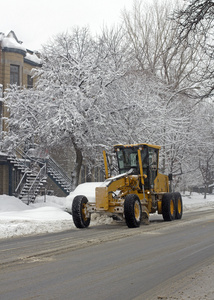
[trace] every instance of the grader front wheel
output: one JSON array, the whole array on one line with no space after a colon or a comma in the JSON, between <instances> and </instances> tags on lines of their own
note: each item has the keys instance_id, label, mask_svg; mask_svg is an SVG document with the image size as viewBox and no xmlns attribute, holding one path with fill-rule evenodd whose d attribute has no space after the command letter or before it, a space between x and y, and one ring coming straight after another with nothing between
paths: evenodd
<instances>
[{"instance_id":1,"label":"grader front wheel","mask_svg":"<svg viewBox=\"0 0 214 300\"><path fill-rule=\"evenodd\" d=\"M130 194L125 197L124 205L124 209L125 219L126 223L129 228L134 228L139 227L141 222L142 216L142 210L140 201L138 196L134 194Z\"/></svg>"},{"instance_id":2,"label":"grader front wheel","mask_svg":"<svg viewBox=\"0 0 214 300\"><path fill-rule=\"evenodd\" d=\"M85 196L79 195L73 199L72 210L72 214L74 223L77 228L86 228L89 226L90 222L90 217L87 216L87 204L88 200Z\"/></svg>"}]
</instances>

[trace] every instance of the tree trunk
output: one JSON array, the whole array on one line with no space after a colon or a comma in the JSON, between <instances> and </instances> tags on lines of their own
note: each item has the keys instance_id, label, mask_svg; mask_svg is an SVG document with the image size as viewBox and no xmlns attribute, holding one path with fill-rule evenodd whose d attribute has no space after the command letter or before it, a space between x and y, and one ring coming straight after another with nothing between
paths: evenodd
<instances>
[{"instance_id":1,"label":"tree trunk","mask_svg":"<svg viewBox=\"0 0 214 300\"><path fill-rule=\"evenodd\" d=\"M72 190L74 190L77 186L79 182L79 178L82 164L83 158L81 149L77 146L75 142L73 142L74 149L76 154L76 158L75 165L74 169L71 175L72 181Z\"/></svg>"},{"instance_id":2,"label":"tree trunk","mask_svg":"<svg viewBox=\"0 0 214 300\"><path fill-rule=\"evenodd\" d=\"M205 200L206 198L206 197L208 189L208 185L206 183L205 185L204 198Z\"/></svg>"}]
</instances>

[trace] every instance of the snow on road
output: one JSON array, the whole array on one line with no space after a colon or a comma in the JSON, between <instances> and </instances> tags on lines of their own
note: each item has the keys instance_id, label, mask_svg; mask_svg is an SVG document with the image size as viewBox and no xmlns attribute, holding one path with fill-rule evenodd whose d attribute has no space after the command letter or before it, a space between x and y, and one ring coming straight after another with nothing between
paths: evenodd
<instances>
[{"instance_id":1,"label":"snow on road","mask_svg":"<svg viewBox=\"0 0 214 300\"><path fill-rule=\"evenodd\" d=\"M48 233L60 231L74 229L75 227L73 223L72 216L66 212L66 198L53 196L42 197L38 197L34 203L27 205L17 198L5 195L0 195L0 239L5 238L9 238L19 236L40 234L43 233ZM193 211L207 209L214 209L214 195L207 195L207 199L204 199L202 194L193 193L190 195L183 195L184 213L188 211ZM92 219L92 224L111 223L112 219L104 216Z\"/></svg>"}]
</instances>

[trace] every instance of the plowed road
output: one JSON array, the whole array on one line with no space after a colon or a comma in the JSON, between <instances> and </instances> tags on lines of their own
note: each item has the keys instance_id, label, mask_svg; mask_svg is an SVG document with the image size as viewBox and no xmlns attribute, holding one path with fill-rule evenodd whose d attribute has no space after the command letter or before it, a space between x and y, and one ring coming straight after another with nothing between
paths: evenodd
<instances>
[{"instance_id":1,"label":"plowed road","mask_svg":"<svg viewBox=\"0 0 214 300\"><path fill-rule=\"evenodd\" d=\"M163 222L159 216L152 216L150 225L144 225L136 229L128 229L124 223L109 225L93 226L83 230L73 229L61 233L38 236L4 240L0 241L0 300L46 299L88 299L124 299L176 299L164 297L172 294L174 290L182 289L186 277L203 267L213 263L214 259L214 210L200 212L184 214L183 219L172 222Z\"/></svg>"}]
</instances>

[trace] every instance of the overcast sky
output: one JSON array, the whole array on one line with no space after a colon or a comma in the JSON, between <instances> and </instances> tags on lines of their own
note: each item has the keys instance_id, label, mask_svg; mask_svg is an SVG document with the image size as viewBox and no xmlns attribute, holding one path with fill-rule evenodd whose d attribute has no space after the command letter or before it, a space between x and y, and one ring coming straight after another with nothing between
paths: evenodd
<instances>
[{"instance_id":1,"label":"overcast sky","mask_svg":"<svg viewBox=\"0 0 214 300\"><path fill-rule=\"evenodd\" d=\"M1 13L0 22L0 32L5 33L10 30L13 30L17 36L19 40L23 41L25 46L26 47L32 50L40 50L42 44L45 44L52 37L58 33L67 31L68 30L75 26L88 26L93 34L99 33L103 25L111 26L120 22L121 18L121 12L124 8L131 9L133 4L133 0L10 0L8 1L1 1L0 9Z\"/></svg>"}]
</instances>

